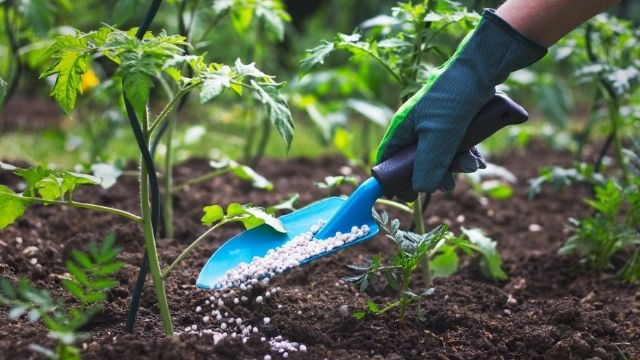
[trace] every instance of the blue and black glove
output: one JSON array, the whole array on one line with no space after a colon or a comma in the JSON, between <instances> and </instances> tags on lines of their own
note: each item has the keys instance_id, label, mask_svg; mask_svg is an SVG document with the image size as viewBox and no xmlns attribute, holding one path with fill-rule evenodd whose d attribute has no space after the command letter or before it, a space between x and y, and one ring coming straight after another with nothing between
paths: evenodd
<instances>
[{"instance_id":1,"label":"blue and black glove","mask_svg":"<svg viewBox=\"0 0 640 360\"><path fill-rule=\"evenodd\" d=\"M546 54L546 48L525 37L497 15L493 10L489 9L484 11L481 21L473 31L468 34L448 61L430 73L424 86L404 104L400 108L393 117L385 135L378 148L377 163L382 162L409 145L418 142L412 182L413 189L406 189L400 192L403 199L412 191L432 193L439 188L443 190L452 190L455 185L451 172L473 172L486 166L484 159L475 148L454 158L457 150L473 117L494 95L496 86L506 80L511 72L530 66Z\"/></svg>"}]
</instances>

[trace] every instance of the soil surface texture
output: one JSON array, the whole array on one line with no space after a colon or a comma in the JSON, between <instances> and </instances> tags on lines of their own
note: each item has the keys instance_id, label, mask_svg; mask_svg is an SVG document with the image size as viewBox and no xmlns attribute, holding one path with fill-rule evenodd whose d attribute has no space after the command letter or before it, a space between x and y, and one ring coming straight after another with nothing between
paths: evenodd
<instances>
[{"instance_id":1,"label":"soil surface texture","mask_svg":"<svg viewBox=\"0 0 640 360\"><path fill-rule=\"evenodd\" d=\"M307 345L307 352L289 352L291 359L640 359L640 288L618 282L614 273L592 274L575 258L557 256L557 251L567 236L567 219L590 213L582 198L590 193L586 188L576 186L559 190L547 188L534 200L526 199L527 179L536 175L539 167L551 164L568 165L571 155L554 152L538 144L521 153L515 151L492 161L508 168L518 176L514 197L506 201L489 200L481 203L462 180L452 195L435 194L425 215L429 228L446 221L457 234L461 227L480 227L499 244L509 281L493 283L482 278L477 262L463 256L460 272L453 276L435 279L435 294L421 303L425 318L421 320L413 311L401 322L395 312L356 321L350 313L364 309L369 298L380 304L393 300L395 294L379 282L373 282L366 293L359 294L354 286L340 280L351 272L345 265L360 262L375 254L390 254L395 247L382 235L274 278L269 286L282 287L280 292L261 303L239 304L227 310L258 325L265 316L272 320L244 344L239 339L228 337L215 345L211 335L182 334L165 338L149 276L134 333L127 336L123 330L130 298L143 250L143 239L139 225L113 216L74 208L34 206L15 224L0 232L0 275L13 280L23 277L68 302L73 301L60 286L65 274L64 261L73 249L86 249L87 243L101 241L107 233L114 230L125 267L118 273L119 286L108 293L109 304L83 329L91 335L81 344L84 359L262 359L269 353L275 360L283 357L259 339L277 337ZM265 207L287 199L290 193L300 193L299 207L327 196L327 191L315 188L313 183L348 170L342 158L328 157L318 159L263 160L256 170L274 183L274 191L257 190L229 173L175 194L176 238L158 240L160 261L166 266L179 254L182 248L206 229L199 222L203 206L211 204L250 203ZM195 288L195 280L203 264L222 243L243 229L238 226L227 226L214 233L176 269L166 284L172 316L177 331L191 325L207 328L194 309L205 302L212 292ZM9 321L6 307L0 307L0 359L40 358L28 346L33 343L54 347L41 323L31 323L24 319ZM75 200L99 203L138 213L136 176L124 176L108 191L97 187L81 189L74 194ZM176 183L210 172L206 160L191 160L176 167ZM2 172L0 182L16 188L19 180L10 173ZM393 210L390 216L400 218L405 229L410 224L409 218ZM353 187L345 186L333 193L349 194ZM367 174L357 169L356 174L364 180ZM413 290L420 291L420 279Z\"/></svg>"}]
</instances>

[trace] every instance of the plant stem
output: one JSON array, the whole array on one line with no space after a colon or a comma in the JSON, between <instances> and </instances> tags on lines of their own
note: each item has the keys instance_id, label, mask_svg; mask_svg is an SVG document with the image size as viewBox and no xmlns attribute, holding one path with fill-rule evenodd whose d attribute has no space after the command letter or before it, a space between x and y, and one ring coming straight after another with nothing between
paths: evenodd
<instances>
[{"instance_id":1,"label":"plant stem","mask_svg":"<svg viewBox=\"0 0 640 360\"><path fill-rule=\"evenodd\" d=\"M376 204L379 204L389 206L398 209L407 213L413 216L415 214L414 213L413 209L408 206L391 200L380 198L376 200Z\"/></svg>"},{"instance_id":2,"label":"plant stem","mask_svg":"<svg viewBox=\"0 0 640 360\"><path fill-rule=\"evenodd\" d=\"M403 277L402 294L400 300L400 317L401 321L404 320L406 309L410 302L410 297L405 293L409 290L409 286L411 277L411 269L403 269Z\"/></svg>"},{"instance_id":3,"label":"plant stem","mask_svg":"<svg viewBox=\"0 0 640 360\"><path fill-rule=\"evenodd\" d=\"M214 178L225 173L229 172L229 168L224 168L222 169L216 170L192 179L186 181L174 187L173 188L172 193L175 193L181 191L186 188L192 185Z\"/></svg>"},{"instance_id":4,"label":"plant stem","mask_svg":"<svg viewBox=\"0 0 640 360\"><path fill-rule=\"evenodd\" d=\"M70 200L47 200L35 197L30 197L7 193L4 193L3 196L9 196L24 201L36 202L37 203L49 205L60 205L88 209L100 212L112 214L120 216L136 222L142 222L142 218L136 215L126 211L114 208L94 204L74 201Z\"/></svg>"},{"instance_id":5,"label":"plant stem","mask_svg":"<svg viewBox=\"0 0 640 360\"><path fill-rule=\"evenodd\" d=\"M152 134L165 119L178 102L182 96L186 95L191 90L196 87L200 85L201 81L195 81L190 84L185 87L186 88L181 89L163 109L158 115L152 123L149 128L149 133Z\"/></svg>"},{"instance_id":6,"label":"plant stem","mask_svg":"<svg viewBox=\"0 0 640 360\"><path fill-rule=\"evenodd\" d=\"M422 197L420 193L413 205L414 217L415 231L417 234L422 235L425 233L425 227L423 218L422 201ZM427 288L432 286L432 278L430 268L430 259L428 255L425 255L422 262L423 268L423 274L425 285Z\"/></svg>"},{"instance_id":7,"label":"plant stem","mask_svg":"<svg viewBox=\"0 0 640 360\"><path fill-rule=\"evenodd\" d=\"M370 56L380 64L397 80L400 85L405 86L406 86L406 81L388 65L385 61L375 54L369 50L368 49L350 44L345 44L345 46L352 47L364 52Z\"/></svg>"},{"instance_id":8,"label":"plant stem","mask_svg":"<svg viewBox=\"0 0 640 360\"><path fill-rule=\"evenodd\" d=\"M147 251L149 262L149 266L158 303L166 335L169 336L173 335L173 327L168 305L164 283L156 247L155 236L151 219L151 210L149 202L148 175L146 166L142 160L140 175L141 182L140 186L141 204L141 208L143 220L143 229L145 241L145 246Z\"/></svg>"},{"instance_id":9,"label":"plant stem","mask_svg":"<svg viewBox=\"0 0 640 360\"><path fill-rule=\"evenodd\" d=\"M162 275L163 279L166 279L177 265L194 249L198 246L201 241L205 239L208 235L221 226L229 222L226 220L222 220L210 228L202 234L196 239L186 248L182 252L171 264L162 271Z\"/></svg>"}]
</instances>

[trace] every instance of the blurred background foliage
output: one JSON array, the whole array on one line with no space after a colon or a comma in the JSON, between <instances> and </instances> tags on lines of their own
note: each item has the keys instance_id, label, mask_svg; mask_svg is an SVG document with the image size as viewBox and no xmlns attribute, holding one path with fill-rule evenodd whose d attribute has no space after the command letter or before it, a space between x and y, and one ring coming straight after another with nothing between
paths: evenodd
<instances>
[{"instance_id":1,"label":"blurred background foliage","mask_svg":"<svg viewBox=\"0 0 640 360\"><path fill-rule=\"evenodd\" d=\"M360 34L360 41L395 65L404 62L401 42L416 34L394 8L401 6L396 1L374 0L183 0L164 1L150 31L185 35L193 47L190 52L206 55L207 61L231 64L239 57L246 63L256 61L256 67L288 83L284 89L294 116L296 131L289 155L278 135L260 126L264 118L252 103L252 99L239 101L230 95L210 104L202 105L192 96L178 115L180 124L174 136L177 162L193 156L216 158L228 156L249 161L259 159L261 151L272 157L341 154L356 164L367 165L389 119L404 97L412 92L428 70L444 62L473 24L475 14L487 7L496 7L501 1L414 1L407 6L414 10L419 6L432 7L432 14L449 14L447 19L426 16L427 22L452 21L428 39L433 44L409 70L416 72L410 82L400 83L379 61L358 51L336 51L304 76L300 76L301 60L325 41L336 41L336 34ZM57 35L97 29L103 22L125 30L139 25L148 3L132 0L71 2L67 0L1 0L0 5L0 77L7 83L0 88L5 94L0 139L0 160L47 163L64 168L103 162L120 164L138 155L123 115L119 85L110 79L115 70L99 57L93 60L90 73L83 78L83 92L72 118L67 117L48 96L53 79L38 77L48 62L44 51ZM605 143L612 129L625 136L637 136L640 107L638 88L640 62L637 25L640 21L640 3L623 0L619 5L576 30L552 48L547 56L533 67L515 73L501 88L531 112L531 120L523 126L506 129L482 145L487 154L514 148L522 149L534 138L541 138L551 147L574 151L578 160L598 150L589 144ZM151 108L157 111L153 98L166 101L161 86L152 88ZM163 157L163 147L160 143L158 156ZM381 39L394 39L383 44Z\"/></svg>"}]
</instances>

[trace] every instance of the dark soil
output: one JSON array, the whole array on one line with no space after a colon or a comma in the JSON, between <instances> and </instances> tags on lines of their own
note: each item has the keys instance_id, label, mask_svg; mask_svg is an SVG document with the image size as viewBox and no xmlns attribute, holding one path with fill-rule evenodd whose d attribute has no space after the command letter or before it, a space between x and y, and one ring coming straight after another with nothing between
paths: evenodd
<instances>
[{"instance_id":1,"label":"dark soil","mask_svg":"<svg viewBox=\"0 0 640 360\"><path fill-rule=\"evenodd\" d=\"M555 255L566 236L566 219L589 213L582 200L589 190L577 186L561 190L545 189L536 200L526 200L526 179L535 175L541 165L570 163L570 155L554 153L537 144L525 153L513 153L496 160L520 177L515 196L507 201L490 201L484 206L461 183L453 196L435 195L426 217L430 226L447 221L457 233L459 226L483 228L499 245L510 280L496 285L483 279L475 261L465 261L458 275L435 279L435 295L421 304L426 319L420 320L411 312L403 322L393 313L358 321L338 310L346 304L350 312L364 308L368 298L382 304L393 296L379 284L373 284L366 294L358 294L354 287L339 280L350 272L345 265L378 253L389 253L394 248L383 236L286 273L271 282L283 290L263 305L238 306L231 311L257 324L265 316L272 317L271 325L245 344L230 338L214 345L210 336L186 335L164 337L149 278L134 335L125 335L123 329L131 292L143 249L141 231L136 225L112 216L68 208L33 206L22 219L0 233L0 274L13 280L25 276L37 286L49 289L55 295L71 301L61 288L60 279L65 272L63 261L74 248L84 248L90 241L100 241L108 231L115 231L126 267L119 274L120 286L108 292L108 306L85 327L92 335L81 345L86 359L139 359L262 358L269 349L258 337L279 335L308 345L308 353L291 353L289 358L322 359L566 359L640 359L640 288L618 282L612 273L594 275L585 270L576 259ZM176 197L176 239L159 241L160 257L165 264L175 258L181 248L205 229L199 223L202 207L207 204L248 203L265 206L287 198L289 193L298 192L303 205L328 195L312 186L314 182L339 173L345 162L339 158L329 157L315 160L265 160L258 170L274 182L276 192L259 191L229 175L195 186ZM193 286L201 266L219 245L242 229L231 226L219 230L175 271L166 285L176 329L202 322L193 309L204 302L209 293ZM32 343L53 346L41 324L8 320L6 307L0 308L0 358L14 359L37 358L27 346ZM110 190L89 189L77 192L76 200L97 202L137 212L136 177L126 177ZM207 172L206 160L192 160L176 168L178 182ZM16 178L3 172L0 183L16 185ZM391 211L408 227L409 220Z\"/></svg>"}]
</instances>

